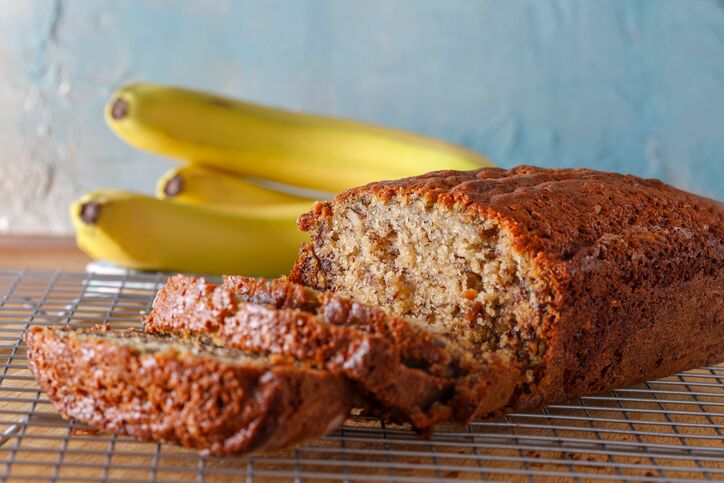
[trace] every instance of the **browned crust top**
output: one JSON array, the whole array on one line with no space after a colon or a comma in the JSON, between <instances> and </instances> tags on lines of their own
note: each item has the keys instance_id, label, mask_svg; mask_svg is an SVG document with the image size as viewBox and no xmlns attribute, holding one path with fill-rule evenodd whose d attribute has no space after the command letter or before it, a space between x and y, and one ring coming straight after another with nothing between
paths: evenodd
<instances>
[{"instance_id":1,"label":"browned crust top","mask_svg":"<svg viewBox=\"0 0 724 483\"><path fill-rule=\"evenodd\" d=\"M529 166L519 166L511 169L487 168L471 171L438 171L415 177L375 183L345 191L332 202L317 203L312 212L302 216L298 224L303 231L314 230L324 211L331 209L332 205L371 194L384 200L397 196L409 198L419 197L427 201L500 220L513 233L517 249L528 253L541 254L560 260L570 260L581 250L592 245L603 236L623 232L634 226L644 230L658 230L670 227L687 227L692 230L691 236L702 236L708 243L721 245L724 237L724 208L721 203L676 189L658 180L585 169L548 169Z\"/></svg>"}]
</instances>

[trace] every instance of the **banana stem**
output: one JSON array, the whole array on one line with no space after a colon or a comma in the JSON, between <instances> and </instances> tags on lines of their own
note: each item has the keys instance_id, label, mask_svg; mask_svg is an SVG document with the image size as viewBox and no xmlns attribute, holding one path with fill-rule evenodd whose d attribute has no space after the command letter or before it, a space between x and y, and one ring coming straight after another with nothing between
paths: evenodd
<instances>
[{"instance_id":1,"label":"banana stem","mask_svg":"<svg viewBox=\"0 0 724 483\"><path fill-rule=\"evenodd\" d=\"M101 204L95 201L89 201L82 204L80 210L79 216L81 220L85 223L89 225L94 225L100 216L101 210Z\"/></svg>"},{"instance_id":2,"label":"banana stem","mask_svg":"<svg viewBox=\"0 0 724 483\"><path fill-rule=\"evenodd\" d=\"M174 197L178 195L183 191L184 187L184 182L182 177L178 174L167 180L163 187L163 191L166 196L170 198Z\"/></svg>"},{"instance_id":3,"label":"banana stem","mask_svg":"<svg viewBox=\"0 0 724 483\"><path fill-rule=\"evenodd\" d=\"M127 102L123 99L119 97L113 103L111 110L111 115L113 119L120 120L127 116L129 112L129 107Z\"/></svg>"}]
</instances>

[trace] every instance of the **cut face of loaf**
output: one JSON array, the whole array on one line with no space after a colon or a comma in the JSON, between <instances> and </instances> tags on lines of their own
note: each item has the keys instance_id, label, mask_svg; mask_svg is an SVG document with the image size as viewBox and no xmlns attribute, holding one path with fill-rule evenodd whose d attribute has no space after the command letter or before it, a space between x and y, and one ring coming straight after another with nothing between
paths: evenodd
<instances>
[{"instance_id":1,"label":"cut face of loaf","mask_svg":"<svg viewBox=\"0 0 724 483\"><path fill-rule=\"evenodd\" d=\"M216 455L240 454L253 451L282 449L330 432L342 424L351 407L350 387L342 377L287 360L270 358L222 348L199 342L185 342L161 336L149 335L137 330L113 331L103 329L35 328L26 334L29 363L38 383L61 414L97 428L143 440L170 442Z\"/></svg>"},{"instance_id":2,"label":"cut face of loaf","mask_svg":"<svg viewBox=\"0 0 724 483\"><path fill-rule=\"evenodd\" d=\"M318 292L283 279L268 281L236 276L226 278L223 287L208 283L201 278L178 275L170 278L157 295L152 309L145 322L145 332L187 336L204 336L223 346L270 354L279 354L314 363L351 379L360 391L360 400L369 409L393 419L411 422L417 429L426 430L439 421L467 421L478 411L492 412L499 409L507 400L514 386L507 362L497 358L472 362L465 354L398 319L390 317L380 310Z\"/></svg>"},{"instance_id":3,"label":"cut face of loaf","mask_svg":"<svg viewBox=\"0 0 724 483\"><path fill-rule=\"evenodd\" d=\"M312 242L305 246L289 278L293 281L375 305L469 349L473 354L506 353L526 373L509 408L522 409L632 383L724 358L724 229L722 204L674 189L658 181L589 170L552 170L523 166L509 170L489 169L467 172L438 172L397 181L387 181L349 190L330 202L319 203L298 221L301 229L312 234Z\"/></svg>"},{"instance_id":4,"label":"cut face of loaf","mask_svg":"<svg viewBox=\"0 0 724 483\"><path fill-rule=\"evenodd\" d=\"M538 310L546 303L546 297L529 261L511 247L512 235L493 218L483 218L474 222L463 212L434 204L423 198L393 198L386 200L370 195L344 201L334 206L332 218L324 220L321 242L307 249L291 278L321 289L330 289L338 294L387 309L392 314L409 320L437 335L453 340L474 353L488 352L500 349L526 363L539 361L544 344L540 339ZM308 271L307 265L319 263L319 270ZM313 250L314 258L307 255Z\"/></svg>"}]
</instances>

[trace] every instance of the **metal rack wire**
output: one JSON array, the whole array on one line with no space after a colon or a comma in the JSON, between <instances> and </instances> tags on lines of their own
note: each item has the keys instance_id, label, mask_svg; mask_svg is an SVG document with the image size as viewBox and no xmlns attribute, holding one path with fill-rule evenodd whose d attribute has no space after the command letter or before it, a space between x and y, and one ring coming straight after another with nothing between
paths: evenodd
<instances>
[{"instance_id":1,"label":"metal rack wire","mask_svg":"<svg viewBox=\"0 0 724 483\"><path fill-rule=\"evenodd\" d=\"M504 480L544 481L577 480L685 481L700 479L724 479L724 366L701 368L637 386L549 407L541 411L510 415L501 420L476 422L467 427L441 427L429 440L421 439L405 427L388 425L377 419L353 415L337 433L290 451L236 458L205 457L177 447L142 442L93 431L77 423L63 420L40 392L27 367L22 335L34 324L94 325L104 321L117 328L138 326L142 314L149 309L156 291L164 281L161 275L133 275L115 276L68 272L0 271L0 481L238 481L297 480L383 481Z\"/></svg>"}]
</instances>

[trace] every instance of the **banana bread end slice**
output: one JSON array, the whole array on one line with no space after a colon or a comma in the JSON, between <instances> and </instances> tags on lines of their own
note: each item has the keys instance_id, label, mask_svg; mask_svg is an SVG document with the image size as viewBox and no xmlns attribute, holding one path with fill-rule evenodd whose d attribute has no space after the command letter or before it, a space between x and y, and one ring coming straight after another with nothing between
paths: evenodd
<instances>
[{"instance_id":1,"label":"banana bread end slice","mask_svg":"<svg viewBox=\"0 0 724 483\"><path fill-rule=\"evenodd\" d=\"M138 330L114 331L103 328L86 329L34 327L25 335L28 359L35 378L52 403L61 414L97 428L143 440L173 443L214 455L226 455L287 448L308 439L324 435L341 425L351 409L350 389L344 378L291 361L252 355L203 343L182 342L168 337L151 335Z\"/></svg>"}]
</instances>

